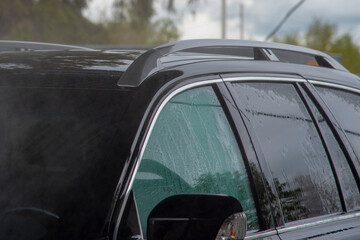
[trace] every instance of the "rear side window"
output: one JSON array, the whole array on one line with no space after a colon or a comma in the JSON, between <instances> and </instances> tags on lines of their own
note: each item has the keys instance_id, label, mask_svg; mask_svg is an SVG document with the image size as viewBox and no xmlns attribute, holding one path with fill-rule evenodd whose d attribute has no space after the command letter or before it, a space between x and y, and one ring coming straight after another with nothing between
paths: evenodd
<instances>
[{"instance_id":1,"label":"rear side window","mask_svg":"<svg viewBox=\"0 0 360 240\"><path fill-rule=\"evenodd\" d=\"M358 158L360 158L360 97L358 94L352 93L346 91L329 88L321 87L317 87L318 90L321 96L325 101L328 105L332 112L335 116L342 126L353 148L356 153Z\"/></svg>"},{"instance_id":2,"label":"rear side window","mask_svg":"<svg viewBox=\"0 0 360 240\"><path fill-rule=\"evenodd\" d=\"M152 132L140 165L133 187L138 207L144 233L146 233L146 220L151 210L162 200L172 195L189 193L212 194L224 194L232 196L238 199L242 205L248 218L248 228L257 230L258 226L255 208L241 153L236 140L226 116L211 86L189 90L176 96L167 103L159 116Z\"/></svg>"},{"instance_id":3,"label":"rear side window","mask_svg":"<svg viewBox=\"0 0 360 240\"><path fill-rule=\"evenodd\" d=\"M327 143L329 151L332 157L332 161L336 170L336 172L342 191L347 209L347 210L351 210L356 209L360 207L360 196L359 191L350 167L348 163L344 153L336 139L328 124L326 120L307 95L305 96L307 100L313 110L313 112Z\"/></svg>"},{"instance_id":4,"label":"rear side window","mask_svg":"<svg viewBox=\"0 0 360 240\"><path fill-rule=\"evenodd\" d=\"M237 83L233 84L239 99L244 108L243 113L249 118L272 175L279 196L284 218L286 222L308 218L342 211L340 200L329 161L322 142L312 118L293 84L283 83L267 83L253 82L251 83Z\"/></svg>"}]
</instances>

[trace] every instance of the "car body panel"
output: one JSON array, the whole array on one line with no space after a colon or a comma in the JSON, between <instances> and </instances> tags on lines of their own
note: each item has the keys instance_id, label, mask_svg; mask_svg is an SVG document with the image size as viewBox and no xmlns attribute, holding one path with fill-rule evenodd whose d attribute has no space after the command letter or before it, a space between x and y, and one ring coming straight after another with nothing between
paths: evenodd
<instances>
[{"instance_id":1,"label":"car body panel","mask_svg":"<svg viewBox=\"0 0 360 240\"><path fill-rule=\"evenodd\" d=\"M358 239L360 232L360 216L359 212L352 213L342 214L338 216L330 216L326 218L314 219L292 226L290 225L283 228L278 228L279 234L282 239Z\"/></svg>"},{"instance_id":2,"label":"car body panel","mask_svg":"<svg viewBox=\"0 0 360 240\"><path fill-rule=\"evenodd\" d=\"M249 176L252 194L255 199L256 211L260 229L248 232L246 239L301 239L305 238L326 239L355 239L359 236L360 215L355 211L347 212L343 205L343 212L314 218L285 223L279 197L272 178L272 174L266 162L266 155L260 149L260 144L251 126L251 121L241 112L244 111L241 101L236 99L234 90L231 85L235 82L257 82L290 83L301 92L300 96L308 94L331 124L331 128L345 153L348 161L352 164L358 185L360 164L338 122L313 86L317 85L340 86L344 89L360 92L360 78L350 73L329 56L320 52L299 47L271 43L213 40L198 40L173 43L151 49L145 53L139 50L109 51L95 51L79 48L74 51L72 46L57 46L54 52L49 46L39 46L33 43L24 44L24 48L39 47L39 49L24 52L10 51L0 52L0 86L25 89L30 88L49 89L99 91L106 95L107 91L126 95L127 109L118 124L126 126L122 136L126 136L122 150L126 152L126 157L121 157L122 169L117 174L117 181L111 183L113 194L106 199L112 199L106 214L106 220L102 219L92 231L98 233L94 237L109 239L115 239L123 221L125 208L130 195L132 185L150 135L160 113L169 99L184 91L203 86L212 86L228 119L244 159L246 170ZM328 66L313 66L279 61L275 58L267 59L266 49L279 49L319 56L328 60ZM258 53L264 54L252 60L247 57L235 55L230 51L237 47L259 48ZM125 101L118 101L108 105L101 112L122 107ZM110 161L120 161L114 155ZM0 41L0 50L2 45L9 47ZM11 46L21 46L21 42Z\"/></svg>"}]
</instances>

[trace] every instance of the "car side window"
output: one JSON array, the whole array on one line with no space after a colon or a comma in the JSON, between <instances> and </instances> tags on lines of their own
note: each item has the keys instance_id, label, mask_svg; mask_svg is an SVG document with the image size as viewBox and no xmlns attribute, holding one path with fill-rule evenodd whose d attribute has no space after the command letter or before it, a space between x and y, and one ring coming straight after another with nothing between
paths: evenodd
<instances>
[{"instance_id":1,"label":"car side window","mask_svg":"<svg viewBox=\"0 0 360 240\"><path fill-rule=\"evenodd\" d=\"M324 100L325 101L336 118L342 126L353 148L356 153L358 158L360 159L360 95L342 90L330 88L322 87L317 87L317 89Z\"/></svg>"},{"instance_id":2,"label":"car side window","mask_svg":"<svg viewBox=\"0 0 360 240\"><path fill-rule=\"evenodd\" d=\"M271 172L279 197L285 222L303 219L342 211L340 199L327 155L320 137L312 118L293 84L287 83L252 82L248 83L233 83L238 98L244 108L242 111L250 120L256 136Z\"/></svg>"},{"instance_id":3,"label":"car side window","mask_svg":"<svg viewBox=\"0 0 360 240\"><path fill-rule=\"evenodd\" d=\"M352 210L360 208L360 196L359 191L350 167L348 163L344 153L335 137L326 120L309 97L306 94L305 97L313 110L313 112L321 130L322 131L327 142L329 151L332 156L332 161L336 170L337 175L342 191L347 209L348 210Z\"/></svg>"},{"instance_id":4,"label":"car side window","mask_svg":"<svg viewBox=\"0 0 360 240\"><path fill-rule=\"evenodd\" d=\"M178 194L197 193L204 194L208 193L215 194L224 194L232 196L239 200L247 216L249 229L258 229L258 224L256 212L247 174L245 169L241 152L230 125L219 101L212 87L203 87L192 89L177 95L166 104L159 116L154 126L139 167L133 186L144 234L146 230L146 221L151 210L162 200L170 196Z\"/></svg>"}]
</instances>

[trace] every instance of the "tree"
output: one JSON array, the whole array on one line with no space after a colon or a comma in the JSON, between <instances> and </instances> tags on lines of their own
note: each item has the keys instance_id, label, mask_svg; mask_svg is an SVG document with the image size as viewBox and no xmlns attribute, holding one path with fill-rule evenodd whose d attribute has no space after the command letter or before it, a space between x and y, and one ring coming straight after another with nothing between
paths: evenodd
<instances>
[{"instance_id":1,"label":"tree","mask_svg":"<svg viewBox=\"0 0 360 240\"><path fill-rule=\"evenodd\" d=\"M157 0L114 0L114 19L110 22L109 26L111 35L110 37L112 45L118 42L125 44L129 44L136 45L140 44L151 45L157 45L176 40L178 39L180 35L176 26L173 20L169 18L154 19L155 13L154 5ZM174 13L176 12L174 4L174 0L163 0L164 6L167 11ZM188 0L186 4L193 5L200 0Z\"/></svg>"},{"instance_id":2,"label":"tree","mask_svg":"<svg viewBox=\"0 0 360 240\"><path fill-rule=\"evenodd\" d=\"M319 19L314 19L312 23L310 25L307 31L305 36L306 46L311 48L316 49L323 51L330 51L331 48L333 43L336 36L337 29L336 25L324 22L323 22Z\"/></svg>"},{"instance_id":3,"label":"tree","mask_svg":"<svg viewBox=\"0 0 360 240\"><path fill-rule=\"evenodd\" d=\"M149 23L141 29L135 28L131 23L127 22L116 22L108 23L107 27L109 34L109 43L114 45L118 44L133 45L158 45L177 40L179 37L179 33L174 23L171 19L164 18L158 20L153 23Z\"/></svg>"},{"instance_id":4,"label":"tree","mask_svg":"<svg viewBox=\"0 0 360 240\"><path fill-rule=\"evenodd\" d=\"M152 0L114 0L114 7L115 21L120 22L129 22L135 27L139 28L150 23L151 18L155 13L153 5L154 1Z\"/></svg>"},{"instance_id":5,"label":"tree","mask_svg":"<svg viewBox=\"0 0 360 240\"><path fill-rule=\"evenodd\" d=\"M146 23L150 22L151 18L155 14L154 3L158 0L114 0L114 10L115 18L122 21L125 20L131 22L138 23L143 22L141 23ZM165 8L167 11L175 13L176 11L174 3L174 0L162 0L165 4ZM199 0L187 0L187 4L190 6L200 1Z\"/></svg>"},{"instance_id":6,"label":"tree","mask_svg":"<svg viewBox=\"0 0 360 240\"><path fill-rule=\"evenodd\" d=\"M87 0L30 0L26 1L18 0L0 0L0 38L2 39L32 41L42 41L58 43L76 43L80 44L89 43L103 43L107 41L107 35L103 27L92 23L81 15L81 10L87 5Z\"/></svg>"},{"instance_id":7,"label":"tree","mask_svg":"<svg viewBox=\"0 0 360 240\"><path fill-rule=\"evenodd\" d=\"M156 33L151 35L153 36L149 36L149 38L147 42L149 45L158 45L174 41L179 39L180 35L178 30L175 24L171 19L167 18L163 18L154 22L153 27L154 33Z\"/></svg>"},{"instance_id":8,"label":"tree","mask_svg":"<svg viewBox=\"0 0 360 240\"><path fill-rule=\"evenodd\" d=\"M345 34L335 40L330 49L329 52L334 53L340 53L342 56L342 62L344 66L348 68L351 72L356 73L360 73L360 50L358 46L353 42L351 35L347 34Z\"/></svg>"},{"instance_id":9,"label":"tree","mask_svg":"<svg viewBox=\"0 0 360 240\"><path fill-rule=\"evenodd\" d=\"M276 37L276 35L273 39L274 42L280 42L295 45L301 45L300 40L301 38L299 34L295 32L295 33L284 35L286 36L280 37Z\"/></svg>"},{"instance_id":10,"label":"tree","mask_svg":"<svg viewBox=\"0 0 360 240\"><path fill-rule=\"evenodd\" d=\"M348 70L354 73L360 73L360 48L354 41L352 37L349 33L338 36L337 31L337 25L325 22L324 22L319 19L314 19L308 28L306 32L303 37L298 33L288 34L280 38L274 38L274 41L298 45L303 45L307 47L326 52L332 54L341 54L343 62L342 63ZM303 44L301 43L301 39L303 39Z\"/></svg>"},{"instance_id":11,"label":"tree","mask_svg":"<svg viewBox=\"0 0 360 240\"><path fill-rule=\"evenodd\" d=\"M141 45L147 45L160 44L178 39L180 35L174 21L169 18L156 19L154 5L158 0L114 0L114 17L110 19L105 19L100 23L95 23L91 22L82 15L82 11L86 8L88 3L93 0L0 0L0 39L49 42L58 43L83 44L111 44L118 45L122 44ZM160 0L165 3L164 7L169 11L175 12L174 0ZM200 0L188 0L188 4L192 4Z\"/></svg>"},{"instance_id":12,"label":"tree","mask_svg":"<svg viewBox=\"0 0 360 240\"><path fill-rule=\"evenodd\" d=\"M77 10L75 11L82 12L80 11L87 7L87 5L89 1L90 0L62 0L63 3L68 4L75 8Z\"/></svg>"}]
</instances>

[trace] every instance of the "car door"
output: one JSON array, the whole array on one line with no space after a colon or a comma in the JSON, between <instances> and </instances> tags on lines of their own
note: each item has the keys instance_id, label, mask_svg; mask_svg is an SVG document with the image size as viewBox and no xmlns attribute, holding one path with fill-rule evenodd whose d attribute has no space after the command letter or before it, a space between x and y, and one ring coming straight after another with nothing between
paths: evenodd
<instances>
[{"instance_id":1,"label":"car door","mask_svg":"<svg viewBox=\"0 0 360 240\"><path fill-rule=\"evenodd\" d=\"M239 200L246 214L250 239L279 239L276 232L272 221L265 223L261 216L261 209L256 199L257 191L261 184L261 180L255 186L247 158L237 130L240 124L235 125L228 106L235 106L230 98L226 100L222 93L229 95L220 78L219 79L190 84L175 90L166 98L158 108L148 134L146 145L141 152L137 172L133 180L131 190L136 200L136 206L140 221L143 238L146 239L147 219L150 212L159 202L168 197L179 194L224 194L234 197ZM120 232L117 239L124 239Z\"/></svg>"},{"instance_id":2,"label":"car door","mask_svg":"<svg viewBox=\"0 0 360 240\"><path fill-rule=\"evenodd\" d=\"M359 191L353 175L353 169L346 151L338 141L339 139L327 117L314 100L305 80L298 77L286 76L268 76L250 77L231 75L225 75L223 78L235 99L242 115L248 120L247 125L258 154L262 156L264 161L263 169L268 168L271 174L266 176L272 178L267 180L275 185L277 198L281 206L281 217L284 221L276 227L281 239L301 239L305 238L342 239L351 239L359 234L359 214L357 210L359 203Z\"/></svg>"}]
</instances>

